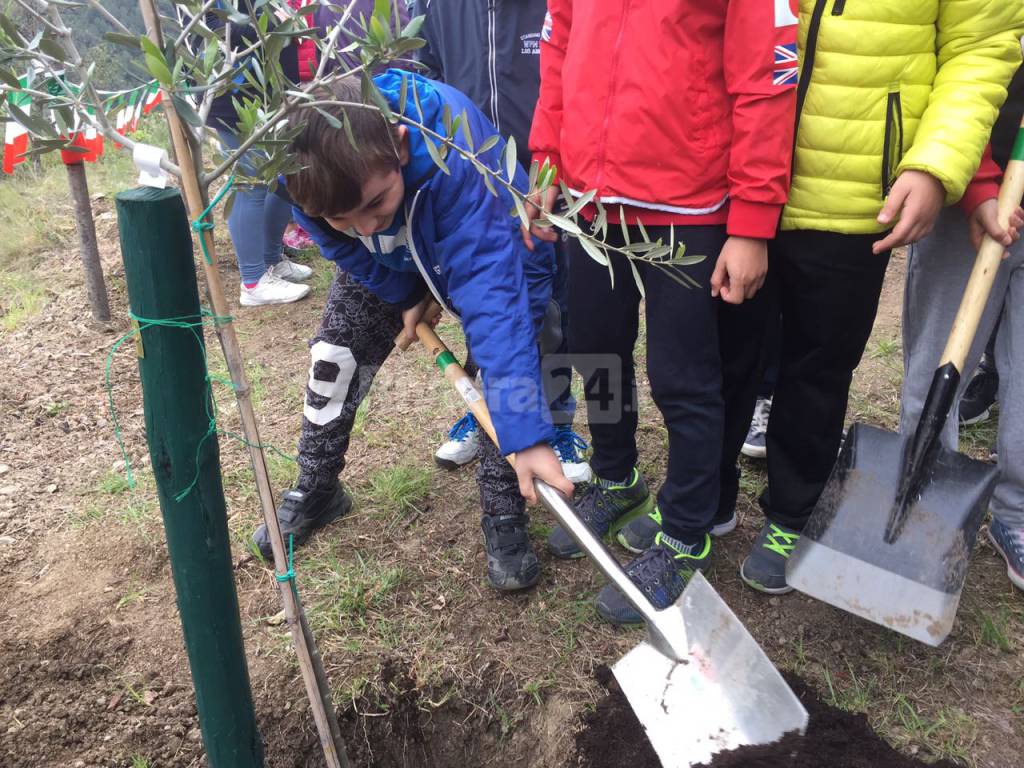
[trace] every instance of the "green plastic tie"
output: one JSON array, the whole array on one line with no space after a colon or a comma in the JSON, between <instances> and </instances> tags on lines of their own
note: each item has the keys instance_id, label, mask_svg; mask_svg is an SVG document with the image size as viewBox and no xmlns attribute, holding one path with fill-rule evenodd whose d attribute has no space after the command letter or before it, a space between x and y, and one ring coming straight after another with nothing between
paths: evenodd
<instances>
[{"instance_id":1,"label":"green plastic tie","mask_svg":"<svg viewBox=\"0 0 1024 768\"><path fill-rule=\"evenodd\" d=\"M220 201L233 185L234 181L234 175L232 175L224 186L197 219L191 223L191 229L197 233L204 259L208 265L212 265L212 258L208 250L205 238L201 235L205 231L211 231L214 227L214 221L207 221L207 218Z\"/></svg>"},{"instance_id":2,"label":"green plastic tie","mask_svg":"<svg viewBox=\"0 0 1024 768\"><path fill-rule=\"evenodd\" d=\"M438 354L435 361L439 369L443 372L448 366L456 363L456 359L452 353L446 350Z\"/></svg>"},{"instance_id":3,"label":"green plastic tie","mask_svg":"<svg viewBox=\"0 0 1024 768\"><path fill-rule=\"evenodd\" d=\"M125 446L113 396L111 374L114 355L125 342L141 334L143 330L153 327L176 328L190 331L202 349L207 370L206 376L207 392L206 403L208 422L207 430L197 444L195 460L195 472L192 479L185 488L174 496L175 500L181 502L193 489L199 481L201 451L206 441L217 434L223 434L247 446L268 450L283 458L293 461L297 460L270 444L252 444L241 435L228 431L219 429L217 423L217 405L212 386L214 382L222 383L235 389L234 383L227 378L209 373L204 342L199 330L207 326L217 326L232 322L233 316L213 314L210 310L203 308L200 312L200 317L192 316L158 319L140 317L129 311L129 316L137 325L114 342L107 356L104 378L108 402L115 438L125 465L129 488L135 489L135 480Z\"/></svg>"},{"instance_id":4,"label":"green plastic tie","mask_svg":"<svg viewBox=\"0 0 1024 768\"><path fill-rule=\"evenodd\" d=\"M288 570L284 573L275 573L275 577L278 582L283 583L295 580L295 574L293 562L294 548L294 534L289 534L288 551Z\"/></svg>"},{"instance_id":5,"label":"green plastic tie","mask_svg":"<svg viewBox=\"0 0 1024 768\"><path fill-rule=\"evenodd\" d=\"M1012 160L1024 160L1024 125L1018 131L1010 156Z\"/></svg>"}]
</instances>

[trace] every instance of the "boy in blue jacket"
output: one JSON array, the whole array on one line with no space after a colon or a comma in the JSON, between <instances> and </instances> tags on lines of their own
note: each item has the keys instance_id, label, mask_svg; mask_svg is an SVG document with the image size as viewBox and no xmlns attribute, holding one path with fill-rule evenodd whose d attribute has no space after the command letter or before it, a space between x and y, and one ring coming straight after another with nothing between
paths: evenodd
<instances>
[{"instance_id":1,"label":"boy in blue jacket","mask_svg":"<svg viewBox=\"0 0 1024 768\"><path fill-rule=\"evenodd\" d=\"M336 106L305 109L293 119L305 127L291 145L303 168L286 178L297 221L338 267L319 330L313 340L298 462L300 469L297 487L286 492L278 514L283 532L300 544L314 531L346 513L352 504L338 481L358 407L401 330L411 339L431 297L460 319L481 369L486 397L501 449L485 440L478 472L489 583L499 590L531 587L539 577L539 564L528 539L524 497L534 500L533 479L537 477L570 495L573 489L549 443L554 434L542 384L538 342L551 299L555 265L553 251L547 244L528 251L520 235L510 193L498 184L491 195L478 171L452 151L443 170L431 158L420 129L400 123L391 126L376 109ZM389 70L373 79L396 114L405 78L407 116L444 135L444 114L464 115L476 146L498 131L458 90L407 72ZM362 102L358 79L346 78L328 85L317 98L352 104ZM501 169L501 139L480 158L490 168ZM254 534L261 551L270 551L264 525ZM513 183L526 191L527 176L519 167ZM517 453L514 472L501 454ZM335 127L343 119L352 132Z\"/></svg>"}]
</instances>

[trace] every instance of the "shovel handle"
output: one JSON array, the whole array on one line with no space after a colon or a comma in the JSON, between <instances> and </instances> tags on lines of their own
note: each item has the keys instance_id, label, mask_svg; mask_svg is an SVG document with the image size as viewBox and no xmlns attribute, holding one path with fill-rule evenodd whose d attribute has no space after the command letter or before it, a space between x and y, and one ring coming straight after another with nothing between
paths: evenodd
<instances>
[{"instance_id":1,"label":"shovel handle","mask_svg":"<svg viewBox=\"0 0 1024 768\"><path fill-rule=\"evenodd\" d=\"M975 336L998 270L1002 263L1005 247L986 234L980 247L945 349L938 367L951 362L961 374ZM1022 121L998 195L998 220L1001 226L1007 227L1009 219L1024 197L1024 123Z\"/></svg>"},{"instance_id":2,"label":"shovel handle","mask_svg":"<svg viewBox=\"0 0 1024 768\"><path fill-rule=\"evenodd\" d=\"M603 543L576 514L568 500L556 489L539 479L534 479L534 487L540 500L591 559L602 574L617 587L641 615L653 633L658 633L658 621L656 609L624 572L617 560ZM423 346L428 349L448 380L462 396L480 426L497 447L499 443L485 400L463 368L459 365L444 343L427 323L421 322L416 327L417 336ZM515 466L515 455L510 453L507 458L511 465Z\"/></svg>"}]
</instances>

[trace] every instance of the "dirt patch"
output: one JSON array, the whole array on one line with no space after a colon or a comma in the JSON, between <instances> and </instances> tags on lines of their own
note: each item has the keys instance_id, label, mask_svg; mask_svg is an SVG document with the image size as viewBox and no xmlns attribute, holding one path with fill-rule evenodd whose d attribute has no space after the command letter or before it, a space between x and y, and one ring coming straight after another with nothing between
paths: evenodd
<instances>
[{"instance_id":1,"label":"dirt patch","mask_svg":"<svg viewBox=\"0 0 1024 768\"><path fill-rule=\"evenodd\" d=\"M822 701L812 687L798 677L786 674L787 681L809 712L810 720L806 735L791 733L771 745L748 746L719 754L711 763L696 768L879 768L959 768L958 764L948 761L926 763L900 753L881 738L870 726L865 715L841 710ZM607 667L597 670L598 681L609 691L592 713L584 716L582 729L576 734L577 764L589 768L617 768L625 764L635 768L660 768L661 764L647 738L645 731Z\"/></svg>"},{"instance_id":2,"label":"dirt patch","mask_svg":"<svg viewBox=\"0 0 1024 768\"><path fill-rule=\"evenodd\" d=\"M565 736L572 723L571 708L557 695L546 701L526 721L514 725L502 718L493 718L478 702L508 696L510 692L496 689L465 692L458 698L446 700L444 687L421 687L411 675L410 669L395 661L386 661L382 667L379 686L356 702L340 717L349 755L354 765L369 768L463 768L467 765L498 765L510 768L555 767L565 765Z\"/></svg>"},{"instance_id":3,"label":"dirt patch","mask_svg":"<svg viewBox=\"0 0 1024 768\"><path fill-rule=\"evenodd\" d=\"M601 685L608 690L608 695L601 699L593 711L585 714L582 719L582 727L576 734L577 765L589 768L616 768L627 765L631 768L660 768L661 764L645 733L644 729L607 666L600 666L595 671L595 675Z\"/></svg>"},{"instance_id":4,"label":"dirt patch","mask_svg":"<svg viewBox=\"0 0 1024 768\"><path fill-rule=\"evenodd\" d=\"M806 736L793 733L770 745L746 747L720 754L707 768L818 768L825 765L835 768L923 768L930 765L934 768L958 768L957 764L946 760L934 763L926 763L899 753L874 732L863 714L846 712L821 701L811 686L796 676L787 675L787 681L809 712L810 719Z\"/></svg>"}]
</instances>

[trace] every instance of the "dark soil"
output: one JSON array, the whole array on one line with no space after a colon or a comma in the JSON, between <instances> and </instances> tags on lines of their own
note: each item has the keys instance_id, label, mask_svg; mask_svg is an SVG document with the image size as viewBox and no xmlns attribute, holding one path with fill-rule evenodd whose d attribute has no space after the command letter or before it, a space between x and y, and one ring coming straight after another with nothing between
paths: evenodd
<instances>
[{"instance_id":1,"label":"dark soil","mask_svg":"<svg viewBox=\"0 0 1024 768\"><path fill-rule=\"evenodd\" d=\"M644 730L608 667L602 665L595 670L595 675L599 683L608 690L608 695L600 700L595 710L582 716L583 728L576 733L577 765L589 768L619 768L624 765L633 768L661 768L661 763L647 738Z\"/></svg>"},{"instance_id":2,"label":"dark soil","mask_svg":"<svg viewBox=\"0 0 1024 768\"><path fill-rule=\"evenodd\" d=\"M810 720L806 735L791 733L771 745L749 746L719 754L711 763L696 768L868 768L959 768L958 764L948 761L926 763L899 753L872 730L865 715L841 710L823 702L809 685L794 675L786 675L787 681L809 712ZM626 764L633 768L660 768L661 764L647 738L643 728L607 666L597 670L598 680L609 692L595 710L583 718L583 727L576 735L578 765L590 768L617 768Z\"/></svg>"}]
</instances>

